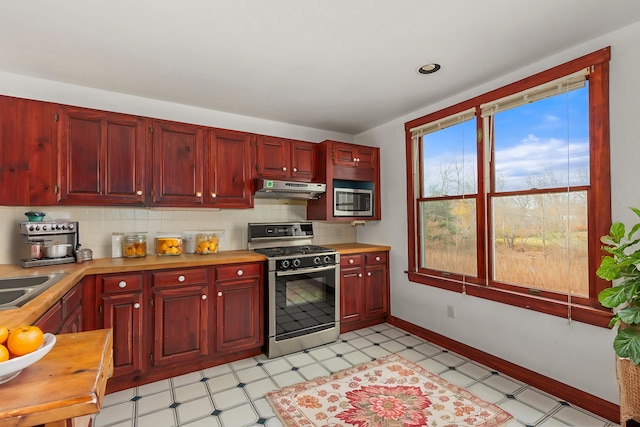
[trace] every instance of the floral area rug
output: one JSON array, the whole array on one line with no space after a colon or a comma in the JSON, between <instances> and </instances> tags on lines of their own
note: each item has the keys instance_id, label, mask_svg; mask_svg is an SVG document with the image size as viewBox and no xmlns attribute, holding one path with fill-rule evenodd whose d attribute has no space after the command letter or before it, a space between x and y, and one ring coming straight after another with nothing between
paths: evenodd
<instances>
[{"instance_id":1,"label":"floral area rug","mask_svg":"<svg viewBox=\"0 0 640 427\"><path fill-rule=\"evenodd\" d=\"M269 392L266 397L285 426L290 427L312 427L354 426L363 427L464 426L485 427L506 425L513 417L497 406L481 399L464 389L456 386L398 355L393 354L334 374Z\"/></svg>"}]
</instances>

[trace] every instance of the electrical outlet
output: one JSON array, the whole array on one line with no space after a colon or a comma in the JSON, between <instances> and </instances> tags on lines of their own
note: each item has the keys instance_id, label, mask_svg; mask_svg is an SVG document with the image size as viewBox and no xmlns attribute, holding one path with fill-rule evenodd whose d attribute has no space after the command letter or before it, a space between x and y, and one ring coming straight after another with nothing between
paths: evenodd
<instances>
[{"instance_id":1,"label":"electrical outlet","mask_svg":"<svg viewBox=\"0 0 640 427\"><path fill-rule=\"evenodd\" d=\"M453 305L447 305L447 317L453 319L455 318L455 310Z\"/></svg>"}]
</instances>

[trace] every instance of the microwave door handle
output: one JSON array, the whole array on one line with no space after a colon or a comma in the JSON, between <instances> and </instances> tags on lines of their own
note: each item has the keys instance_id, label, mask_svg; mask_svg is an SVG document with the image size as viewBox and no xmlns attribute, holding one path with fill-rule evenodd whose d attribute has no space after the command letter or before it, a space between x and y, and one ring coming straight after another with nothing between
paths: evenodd
<instances>
[{"instance_id":1,"label":"microwave door handle","mask_svg":"<svg viewBox=\"0 0 640 427\"><path fill-rule=\"evenodd\" d=\"M276 276L288 276L292 275L308 273L313 272L318 272L330 270L334 270L336 269L336 265L330 265L332 266L328 266L313 268L308 268L295 270L281 271L276 271Z\"/></svg>"}]
</instances>

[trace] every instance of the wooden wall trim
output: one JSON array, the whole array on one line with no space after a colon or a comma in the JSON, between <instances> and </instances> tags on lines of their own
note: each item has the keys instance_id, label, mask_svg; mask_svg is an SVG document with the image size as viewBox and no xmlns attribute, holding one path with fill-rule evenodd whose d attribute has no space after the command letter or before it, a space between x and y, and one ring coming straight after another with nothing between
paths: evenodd
<instances>
[{"instance_id":1,"label":"wooden wall trim","mask_svg":"<svg viewBox=\"0 0 640 427\"><path fill-rule=\"evenodd\" d=\"M568 385L485 352L393 316L388 316L387 323L402 329L428 341L433 344L443 347L479 363L532 386L567 402L573 404L616 423L620 423L620 406Z\"/></svg>"}]
</instances>

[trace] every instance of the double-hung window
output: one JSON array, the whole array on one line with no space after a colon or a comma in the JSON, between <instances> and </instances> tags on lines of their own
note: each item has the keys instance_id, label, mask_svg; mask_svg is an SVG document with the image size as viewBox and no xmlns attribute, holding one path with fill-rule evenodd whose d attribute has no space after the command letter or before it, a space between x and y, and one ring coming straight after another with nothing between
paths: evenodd
<instances>
[{"instance_id":1,"label":"double-hung window","mask_svg":"<svg viewBox=\"0 0 640 427\"><path fill-rule=\"evenodd\" d=\"M412 165L407 174L409 237L409 278L413 281L590 323L606 325L609 314L597 303L597 293L608 285L595 275L601 256L599 237L607 232L611 221L608 108L608 65L610 50L606 48L472 99L406 123L408 165Z\"/></svg>"}]
</instances>

